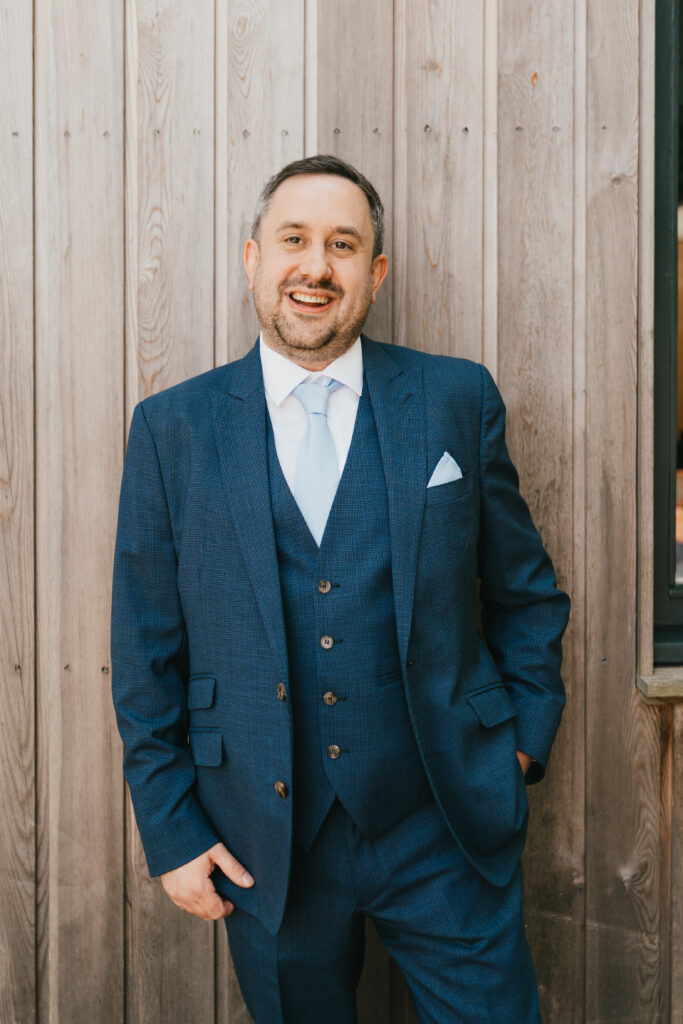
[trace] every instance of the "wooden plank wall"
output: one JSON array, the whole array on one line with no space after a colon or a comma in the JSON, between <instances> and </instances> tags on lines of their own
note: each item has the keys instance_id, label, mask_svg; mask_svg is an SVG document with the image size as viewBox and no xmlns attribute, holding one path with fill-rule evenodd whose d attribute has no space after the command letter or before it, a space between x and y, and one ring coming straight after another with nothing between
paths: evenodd
<instances>
[{"instance_id":1,"label":"wooden plank wall","mask_svg":"<svg viewBox=\"0 0 683 1024\"><path fill-rule=\"evenodd\" d=\"M524 864L527 918L546 1024L683 1024L681 826L683 719L668 708L646 708L634 694L638 628L646 650L648 594L642 590L649 537L635 515L646 506L648 429L651 172L639 154L651 156L653 0L546 0L545 4L462 0L336 0L134 0L21 4L0 0L0 510L0 726L0 1024L172 1024L240 1024L249 1020L231 967L224 930L181 914L149 878L120 771L121 752L109 699L109 595L118 491L128 423L138 399L246 352L258 330L240 262L258 188L281 165L304 154L333 151L357 164L377 185L387 208L391 272L367 327L374 338L486 361L508 404L510 445L523 488L574 608L565 646L568 706L545 783L531 791L532 821ZM403 981L371 929L359 998L361 1024L414 1024L415 1016Z\"/></svg>"},{"instance_id":2,"label":"wooden plank wall","mask_svg":"<svg viewBox=\"0 0 683 1024\"><path fill-rule=\"evenodd\" d=\"M33 337L34 333L33 197L32 192L33 141L32 20L30 7L0 0L0 25L13 41L0 64L0 655L0 822L0 1020L33 1022L35 1002L35 783L34 510L35 506Z\"/></svg>"},{"instance_id":3,"label":"wooden plank wall","mask_svg":"<svg viewBox=\"0 0 683 1024\"><path fill-rule=\"evenodd\" d=\"M108 699L110 587L117 499L123 456L123 240L124 236L123 35L117 8L106 0L95 0L84 9L74 0L49 0L37 8L34 35L34 107L36 462L36 791L36 886L37 1017L49 1021L123 1020L123 787L120 770L120 749Z\"/></svg>"}]
</instances>

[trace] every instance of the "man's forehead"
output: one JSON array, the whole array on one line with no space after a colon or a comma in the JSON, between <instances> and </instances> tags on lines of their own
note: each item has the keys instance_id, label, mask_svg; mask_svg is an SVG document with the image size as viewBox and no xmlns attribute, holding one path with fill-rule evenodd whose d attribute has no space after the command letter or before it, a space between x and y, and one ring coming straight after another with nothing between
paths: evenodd
<instances>
[{"instance_id":1,"label":"man's forehead","mask_svg":"<svg viewBox=\"0 0 683 1024\"><path fill-rule=\"evenodd\" d=\"M359 186L349 180L336 175L309 174L294 176L285 180L271 197L266 214L275 230L282 226L303 228L325 220L333 230L338 227L357 232L365 230L370 226L370 207L367 198Z\"/></svg>"}]
</instances>

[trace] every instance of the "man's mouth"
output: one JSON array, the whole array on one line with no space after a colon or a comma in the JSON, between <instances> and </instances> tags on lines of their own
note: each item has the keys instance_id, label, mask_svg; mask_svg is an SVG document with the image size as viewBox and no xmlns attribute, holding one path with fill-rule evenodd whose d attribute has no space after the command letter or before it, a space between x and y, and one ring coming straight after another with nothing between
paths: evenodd
<instances>
[{"instance_id":1,"label":"man's mouth","mask_svg":"<svg viewBox=\"0 0 683 1024\"><path fill-rule=\"evenodd\" d=\"M288 293L287 297L290 303L294 308L308 312L318 313L327 310L333 303L337 297L323 294L314 294L298 291L299 290Z\"/></svg>"}]
</instances>

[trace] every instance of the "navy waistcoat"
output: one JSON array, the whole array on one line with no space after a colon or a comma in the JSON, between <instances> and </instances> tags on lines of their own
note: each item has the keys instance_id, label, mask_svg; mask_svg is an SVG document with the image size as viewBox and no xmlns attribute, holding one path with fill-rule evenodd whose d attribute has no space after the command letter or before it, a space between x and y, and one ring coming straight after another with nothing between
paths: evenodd
<instances>
[{"instance_id":1,"label":"navy waistcoat","mask_svg":"<svg viewBox=\"0 0 683 1024\"><path fill-rule=\"evenodd\" d=\"M336 795L366 838L377 836L426 799L430 789L410 722L401 673L394 613L387 495L378 440L368 392L365 386L359 404L350 450L319 549L286 482L277 457L272 428L268 417L268 453L271 500L287 639L294 738L293 793L294 838L301 847L308 850Z\"/></svg>"}]
</instances>

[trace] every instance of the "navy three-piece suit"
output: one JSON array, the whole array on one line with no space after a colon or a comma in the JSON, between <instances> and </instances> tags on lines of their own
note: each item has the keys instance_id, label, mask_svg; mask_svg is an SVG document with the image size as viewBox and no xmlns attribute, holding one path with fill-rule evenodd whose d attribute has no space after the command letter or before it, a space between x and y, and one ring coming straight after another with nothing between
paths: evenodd
<instances>
[{"instance_id":1,"label":"navy three-piece suit","mask_svg":"<svg viewBox=\"0 0 683 1024\"><path fill-rule=\"evenodd\" d=\"M125 751L124 767L150 872L154 876L182 865L221 841L252 874L256 884L245 890L215 871L215 887L237 907L226 923L240 983L257 1022L306 1021L318 974L313 968L277 995L282 969L272 965L317 932L340 976L319 977L327 1022L354 1020L351 999L362 960L361 914L373 916L381 937L404 969L422 1021L536 1021L538 1013L530 964L521 931L519 862L529 817L525 780L515 755L518 748L535 758L526 781L541 779L562 711L561 641L570 608L524 502L504 443L504 405L487 370L475 363L362 340L364 383L350 450L319 549L310 533L280 470L266 405L258 345L245 356L146 399L135 407L124 466L114 567L112 622L113 695ZM402 936L418 919L430 947L425 977L412 979ZM429 476L446 450L458 461L463 478L428 488ZM460 966L472 983L453 1012L443 994ZM458 902L460 939L439 921ZM420 890L422 871L437 888ZM415 882L415 902L405 895Z\"/></svg>"}]
</instances>

